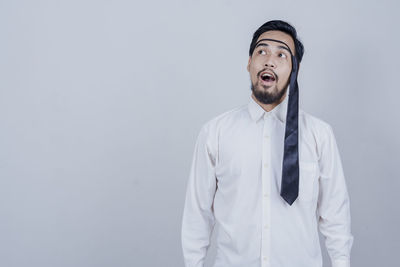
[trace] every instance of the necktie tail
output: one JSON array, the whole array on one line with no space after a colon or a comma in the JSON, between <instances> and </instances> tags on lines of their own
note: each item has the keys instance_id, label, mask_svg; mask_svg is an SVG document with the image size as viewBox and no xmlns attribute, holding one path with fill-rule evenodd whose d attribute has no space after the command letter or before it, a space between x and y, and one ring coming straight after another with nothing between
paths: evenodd
<instances>
[{"instance_id":1,"label":"necktie tail","mask_svg":"<svg viewBox=\"0 0 400 267\"><path fill-rule=\"evenodd\" d=\"M290 206L297 199L299 191L299 164L298 141L298 109L299 111L298 102L298 86L297 81L298 67L296 58L292 55L292 61L293 65L290 80L290 88L287 111L286 125L285 129L284 152L282 170L281 190L280 194Z\"/></svg>"}]
</instances>

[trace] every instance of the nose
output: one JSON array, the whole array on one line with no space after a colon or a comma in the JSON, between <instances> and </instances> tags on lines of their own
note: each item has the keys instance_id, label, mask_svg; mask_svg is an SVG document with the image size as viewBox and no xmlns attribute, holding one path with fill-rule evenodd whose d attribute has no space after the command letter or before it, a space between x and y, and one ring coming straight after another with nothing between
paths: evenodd
<instances>
[{"instance_id":1,"label":"nose","mask_svg":"<svg viewBox=\"0 0 400 267\"><path fill-rule=\"evenodd\" d=\"M265 66L271 68L275 68L275 64L270 60L268 60L265 64Z\"/></svg>"},{"instance_id":2,"label":"nose","mask_svg":"<svg viewBox=\"0 0 400 267\"><path fill-rule=\"evenodd\" d=\"M265 66L271 68L275 68L276 66L274 61L273 60L273 59L271 55L267 57L265 64Z\"/></svg>"}]
</instances>

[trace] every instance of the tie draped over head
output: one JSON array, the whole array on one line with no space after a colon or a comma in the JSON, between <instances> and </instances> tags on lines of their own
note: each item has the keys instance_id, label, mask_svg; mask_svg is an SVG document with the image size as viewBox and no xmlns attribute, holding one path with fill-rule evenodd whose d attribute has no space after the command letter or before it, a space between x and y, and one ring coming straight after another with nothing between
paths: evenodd
<instances>
[{"instance_id":1,"label":"tie draped over head","mask_svg":"<svg viewBox=\"0 0 400 267\"><path fill-rule=\"evenodd\" d=\"M295 28L286 22L278 20L273 20L264 24L255 32L250 46L249 53L251 57L255 48L260 41L269 41L278 42L286 46L291 55L292 68L290 76L289 91L289 97L287 109L287 114L285 130L284 147L284 153L282 164L282 171L281 190L280 194L285 201L290 205L297 199L299 190L299 164L298 141L298 114L299 110L298 101L298 85L297 80L299 65L302 59L304 52L304 45L298 40ZM275 30L285 32L291 36L295 45L295 51L292 51L287 44L280 40L272 39L264 39L258 40L261 34L270 30Z\"/></svg>"}]
</instances>

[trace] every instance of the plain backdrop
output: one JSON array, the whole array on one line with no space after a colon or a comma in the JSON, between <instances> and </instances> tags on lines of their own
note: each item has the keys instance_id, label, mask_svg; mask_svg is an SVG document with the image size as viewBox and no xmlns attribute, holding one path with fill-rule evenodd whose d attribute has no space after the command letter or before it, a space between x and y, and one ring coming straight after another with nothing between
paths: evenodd
<instances>
[{"instance_id":1,"label":"plain backdrop","mask_svg":"<svg viewBox=\"0 0 400 267\"><path fill-rule=\"evenodd\" d=\"M350 196L353 234L352 267L397 267L398 263L400 212L398 199L399 185L399 115L400 5L398 1L246 1L232 0L108 1L102 0L28 1L0 0L0 267L178 267L183 266L180 235L185 192L196 136L205 122L223 112L247 103L250 92L250 79L246 67L252 34L263 23L272 19L283 19L294 25L306 49L299 74L300 104L305 111L329 123L333 128L340 151ZM210 246L206 267L212 264L215 248ZM331 265L322 242L325 266Z\"/></svg>"}]
</instances>

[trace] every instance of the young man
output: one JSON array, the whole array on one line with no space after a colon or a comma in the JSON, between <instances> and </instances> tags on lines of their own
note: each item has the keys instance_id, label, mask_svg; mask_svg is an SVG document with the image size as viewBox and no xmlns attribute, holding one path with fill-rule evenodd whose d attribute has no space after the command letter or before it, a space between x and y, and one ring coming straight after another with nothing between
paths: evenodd
<instances>
[{"instance_id":1,"label":"young man","mask_svg":"<svg viewBox=\"0 0 400 267\"><path fill-rule=\"evenodd\" d=\"M185 267L203 267L214 225L218 221L217 252L214 267L322 267L322 261L318 230L323 234L333 267L349 267L353 237L350 230L350 213L349 198L338 149L331 125L298 108L297 74L304 51L302 43L298 40L296 30L288 23L281 21L268 21L254 33L249 52L248 70L250 74L252 93L247 104L223 113L204 124L197 138L187 188L182 224L182 243Z\"/></svg>"}]
</instances>

